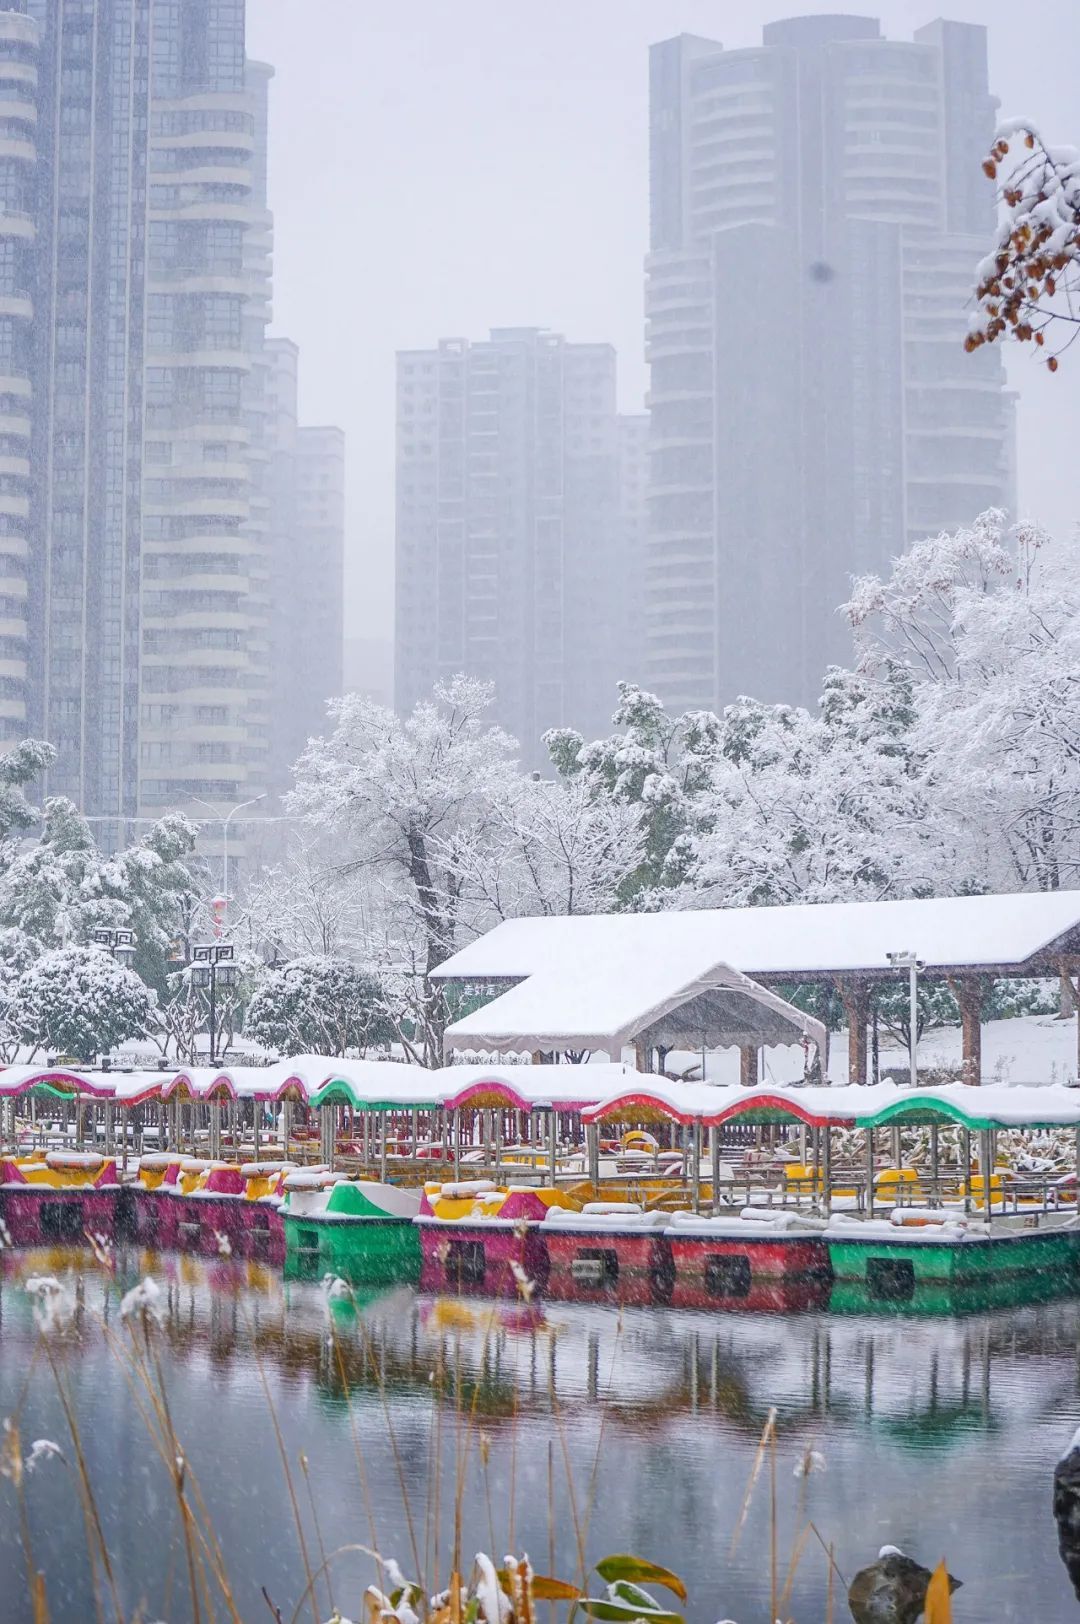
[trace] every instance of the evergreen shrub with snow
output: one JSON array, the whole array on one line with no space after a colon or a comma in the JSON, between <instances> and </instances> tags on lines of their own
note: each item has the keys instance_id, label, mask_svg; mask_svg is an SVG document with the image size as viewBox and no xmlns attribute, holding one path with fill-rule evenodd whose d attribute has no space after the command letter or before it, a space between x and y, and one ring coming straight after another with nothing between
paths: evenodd
<instances>
[{"instance_id":1,"label":"evergreen shrub with snow","mask_svg":"<svg viewBox=\"0 0 1080 1624\"><path fill-rule=\"evenodd\" d=\"M106 951L96 947L68 946L44 953L24 971L14 992L21 1038L35 1050L44 1048L88 1062L124 1042L145 1036L154 1018L154 997L137 974L116 962Z\"/></svg>"}]
</instances>

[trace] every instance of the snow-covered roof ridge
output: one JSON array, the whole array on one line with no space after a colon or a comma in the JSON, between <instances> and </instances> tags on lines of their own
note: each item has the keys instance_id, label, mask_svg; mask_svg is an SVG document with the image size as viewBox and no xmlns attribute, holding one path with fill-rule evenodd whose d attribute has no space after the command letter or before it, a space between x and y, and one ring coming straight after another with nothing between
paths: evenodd
<instances>
[{"instance_id":1,"label":"snow-covered roof ridge","mask_svg":"<svg viewBox=\"0 0 1080 1624\"><path fill-rule=\"evenodd\" d=\"M583 961L572 955L564 963L547 964L487 1004L450 1025L445 1035L447 1049L481 1047L539 1051L604 1051L617 1061L626 1046L648 1032L654 1047L698 1039L714 1044L813 1042L823 1055L827 1038L822 1023L728 965L714 960L698 940L671 943L662 957L643 953L633 944L613 940L610 951Z\"/></svg>"},{"instance_id":2,"label":"snow-covered roof ridge","mask_svg":"<svg viewBox=\"0 0 1080 1624\"><path fill-rule=\"evenodd\" d=\"M530 917L505 921L449 958L433 974L442 979L517 981L552 967L587 966L611 952L648 954L659 957L681 947L756 977L889 971L888 953L914 951L930 969L1022 968L1071 932L1080 933L1080 890L869 902L833 903L652 913Z\"/></svg>"}]
</instances>

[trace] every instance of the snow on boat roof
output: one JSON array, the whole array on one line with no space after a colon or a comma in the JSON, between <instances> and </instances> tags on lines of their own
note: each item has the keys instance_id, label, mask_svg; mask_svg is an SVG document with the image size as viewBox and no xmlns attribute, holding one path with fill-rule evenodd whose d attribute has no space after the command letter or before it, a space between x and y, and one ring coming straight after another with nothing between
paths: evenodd
<instances>
[{"instance_id":1,"label":"snow on boat roof","mask_svg":"<svg viewBox=\"0 0 1080 1624\"><path fill-rule=\"evenodd\" d=\"M996 1084L977 1087L961 1084L916 1089L889 1081L871 1085L719 1087L700 1083L684 1084L639 1073L635 1083L582 1111L584 1122L668 1120L686 1124L698 1121L709 1128L737 1118L760 1122L795 1121L811 1126L877 1127L888 1123L958 1125L977 1131L986 1129L1080 1127L1080 1089L1058 1084L1039 1086Z\"/></svg>"},{"instance_id":2,"label":"snow on boat roof","mask_svg":"<svg viewBox=\"0 0 1080 1624\"><path fill-rule=\"evenodd\" d=\"M314 1105L337 1102L368 1109L395 1108L512 1108L529 1110L545 1106L581 1108L620 1088L638 1074L620 1063L577 1065L459 1065L432 1070L389 1062L365 1062L343 1061L331 1075L324 1087L311 1097Z\"/></svg>"},{"instance_id":3,"label":"snow on boat roof","mask_svg":"<svg viewBox=\"0 0 1080 1624\"><path fill-rule=\"evenodd\" d=\"M699 932L668 934L659 952L647 946L640 934L613 930L598 950L572 951L548 961L495 999L449 1026L445 1038L447 1049L481 1047L536 1051L602 1050L616 1060L626 1045L647 1032L652 1045L670 1047L697 1041L712 1046L796 1044L806 1037L824 1055L826 1036L823 1024L716 958L715 949ZM613 925L627 921L610 915Z\"/></svg>"},{"instance_id":4,"label":"snow on boat roof","mask_svg":"<svg viewBox=\"0 0 1080 1624\"><path fill-rule=\"evenodd\" d=\"M606 914L525 918L505 921L446 960L433 974L440 979L518 980L560 968L578 974L617 955L621 962L639 956L655 964L667 963L674 953L694 952L699 963L726 963L751 976L790 976L862 971L889 973L888 953L914 951L929 968L1021 967L1071 932L1080 932L1080 890L872 902L832 903L639 914Z\"/></svg>"}]
</instances>

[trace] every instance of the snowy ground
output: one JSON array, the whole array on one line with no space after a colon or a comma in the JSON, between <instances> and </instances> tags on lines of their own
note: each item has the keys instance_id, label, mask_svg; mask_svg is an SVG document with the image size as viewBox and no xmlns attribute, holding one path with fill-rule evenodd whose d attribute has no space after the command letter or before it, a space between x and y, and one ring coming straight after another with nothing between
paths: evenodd
<instances>
[{"instance_id":1,"label":"snowy ground","mask_svg":"<svg viewBox=\"0 0 1080 1624\"><path fill-rule=\"evenodd\" d=\"M983 1029L982 1069L984 1082L1048 1083L1073 1081L1077 1075L1077 1029L1075 1020L1059 1020L1051 1016L1028 1016L986 1023ZM939 1029L924 1035L918 1047L918 1062L922 1069L961 1063L960 1027ZM780 1082L796 1080L802 1076L803 1056L800 1046L765 1050L765 1080ZM706 1057L706 1076L709 1081L736 1084L739 1079L739 1056L736 1050L710 1052ZM836 1084L847 1083L847 1032L841 1030L830 1038L829 1079ZM903 1069L908 1063L907 1051L884 1039L880 1051L881 1069ZM668 1057L670 1071L696 1066L700 1077L701 1055L680 1051Z\"/></svg>"}]
</instances>

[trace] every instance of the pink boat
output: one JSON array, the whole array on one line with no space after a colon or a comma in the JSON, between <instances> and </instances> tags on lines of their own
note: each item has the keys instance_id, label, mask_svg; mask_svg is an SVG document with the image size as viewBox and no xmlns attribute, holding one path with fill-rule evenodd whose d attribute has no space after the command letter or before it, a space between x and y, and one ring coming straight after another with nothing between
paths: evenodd
<instances>
[{"instance_id":1,"label":"pink boat","mask_svg":"<svg viewBox=\"0 0 1080 1624\"><path fill-rule=\"evenodd\" d=\"M0 1160L0 1217L6 1230L5 1240L14 1247L81 1241L87 1233L113 1237L120 1186L114 1159L93 1153L49 1152L44 1159L21 1160L11 1158Z\"/></svg>"},{"instance_id":2,"label":"pink boat","mask_svg":"<svg viewBox=\"0 0 1080 1624\"><path fill-rule=\"evenodd\" d=\"M421 1289L434 1292L467 1290L490 1296L520 1296L524 1279L542 1291L548 1277L548 1251L537 1226L545 1217L549 1206L535 1190L513 1189L505 1193L482 1181L478 1184L442 1185L440 1192L426 1186L419 1216L414 1220L421 1233ZM459 1206L468 1209L459 1216L451 1210Z\"/></svg>"}]
</instances>

